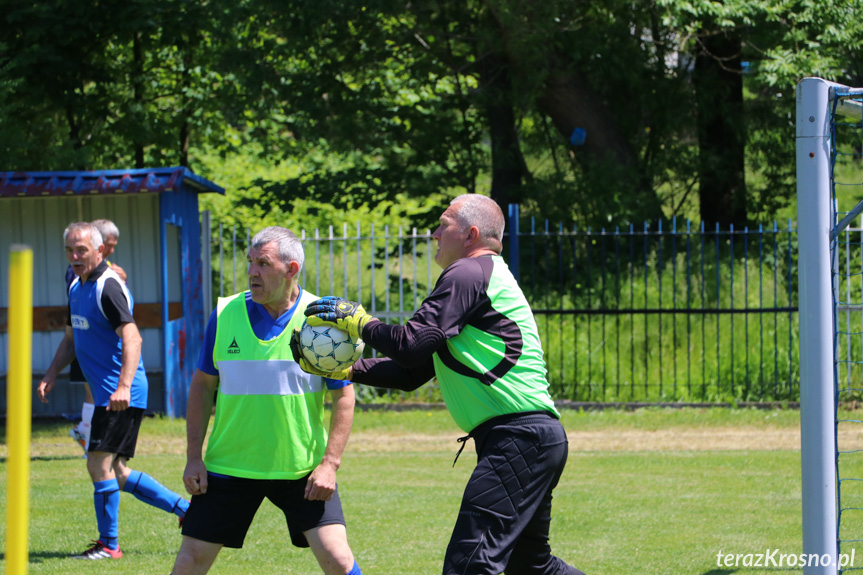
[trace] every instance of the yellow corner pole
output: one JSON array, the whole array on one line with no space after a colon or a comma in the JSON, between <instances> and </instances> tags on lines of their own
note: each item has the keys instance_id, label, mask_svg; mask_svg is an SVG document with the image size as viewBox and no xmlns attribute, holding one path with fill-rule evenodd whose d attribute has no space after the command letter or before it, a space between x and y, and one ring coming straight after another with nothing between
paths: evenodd
<instances>
[{"instance_id":1,"label":"yellow corner pole","mask_svg":"<svg viewBox=\"0 0 863 575\"><path fill-rule=\"evenodd\" d=\"M7 575L26 575L29 561L28 541L29 527L29 477L32 394L32 336L33 252L28 246L13 245L10 254L8 322L7 431L8 460L7 473L6 571Z\"/></svg>"}]
</instances>

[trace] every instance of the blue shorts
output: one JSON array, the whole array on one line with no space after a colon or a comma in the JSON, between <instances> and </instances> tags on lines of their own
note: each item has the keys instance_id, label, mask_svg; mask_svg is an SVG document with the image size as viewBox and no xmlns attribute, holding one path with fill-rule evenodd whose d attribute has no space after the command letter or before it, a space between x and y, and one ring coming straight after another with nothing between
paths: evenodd
<instances>
[{"instance_id":1,"label":"blue shorts","mask_svg":"<svg viewBox=\"0 0 863 575\"><path fill-rule=\"evenodd\" d=\"M311 501L303 498L308 476L295 480L269 480L240 478L208 473L208 487L206 494L193 496L183 522L182 534L203 541L220 544L230 548L242 548L245 536L258 509L264 498L268 499L284 513L292 544L297 547L309 547L304 532L323 525L336 524L346 525L337 488L330 501Z\"/></svg>"}]
</instances>

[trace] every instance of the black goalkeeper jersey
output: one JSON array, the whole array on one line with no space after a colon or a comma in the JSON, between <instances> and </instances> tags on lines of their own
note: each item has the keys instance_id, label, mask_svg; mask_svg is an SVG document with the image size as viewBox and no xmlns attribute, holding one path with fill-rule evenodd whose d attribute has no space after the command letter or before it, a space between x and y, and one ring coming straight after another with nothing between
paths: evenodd
<instances>
[{"instance_id":1,"label":"black goalkeeper jersey","mask_svg":"<svg viewBox=\"0 0 863 575\"><path fill-rule=\"evenodd\" d=\"M415 389L433 375L437 376L445 402L457 424L468 432L481 423L499 415L544 410L559 416L549 395L542 349L535 320L524 295L502 258L498 255L459 259L443 271L432 292L405 326L392 326L377 322L368 323L362 334L367 342L393 360L362 360L354 365L354 381L367 384L402 389Z\"/></svg>"}]
</instances>

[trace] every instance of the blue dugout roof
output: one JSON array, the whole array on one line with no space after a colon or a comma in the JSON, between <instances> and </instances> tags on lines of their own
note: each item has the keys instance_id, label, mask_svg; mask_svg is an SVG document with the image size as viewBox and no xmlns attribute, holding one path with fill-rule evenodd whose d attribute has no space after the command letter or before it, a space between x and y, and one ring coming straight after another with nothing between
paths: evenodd
<instances>
[{"instance_id":1,"label":"blue dugout roof","mask_svg":"<svg viewBox=\"0 0 863 575\"><path fill-rule=\"evenodd\" d=\"M200 193L225 193L223 188L206 179L196 175L186 167L167 167L123 170L81 171L57 172L0 172L0 198L42 197L83 195L157 193L172 192L187 188Z\"/></svg>"}]
</instances>

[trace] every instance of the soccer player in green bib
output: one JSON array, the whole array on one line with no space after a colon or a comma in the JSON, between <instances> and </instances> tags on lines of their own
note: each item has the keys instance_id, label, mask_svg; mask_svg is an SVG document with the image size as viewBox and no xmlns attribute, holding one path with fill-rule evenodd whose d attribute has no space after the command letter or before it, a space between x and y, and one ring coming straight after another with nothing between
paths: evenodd
<instances>
[{"instance_id":1,"label":"soccer player in green bib","mask_svg":"<svg viewBox=\"0 0 863 575\"><path fill-rule=\"evenodd\" d=\"M505 221L499 205L488 197L469 193L454 199L440 218L440 224L432 236L437 242L436 262L444 269L433 290L406 325L388 325L367 314L360 304L331 296L312 303L305 309L310 324L333 324L360 338L387 357L360 360L349 369L325 375L380 387L412 391L436 375L448 409L462 430L475 440L478 463L464 491L460 510L444 559L443 574L498 575L584 575L551 553L549 541L552 493L560 478L568 455L568 441L549 393L544 360L536 325L526 298L500 255ZM303 370L316 371L294 352Z\"/></svg>"},{"instance_id":2,"label":"soccer player in green bib","mask_svg":"<svg viewBox=\"0 0 863 575\"><path fill-rule=\"evenodd\" d=\"M351 430L355 400L353 386L347 381L312 376L302 371L292 357L289 340L293 329L303 325L305 305L316 299L297 284L304 261L302 244L289 229L269 226L253 237L248 252L249 290L220 300L208 323L201 356L190 386L187 413L187 463L183 478L187 491L193 496L182 526L183 540L173 568L173 575L206 574L223 546L239 549L262 500L267 498L283 511L293 545L311 548L325 575L362 575L347 541L345 522L336 485L336 474ZM329 432L323 427L324 395L329 389L333 405ZM213 428L203 457L203 445L216 395Z\"/></svg>"}]
</instances>

